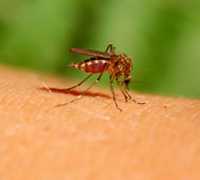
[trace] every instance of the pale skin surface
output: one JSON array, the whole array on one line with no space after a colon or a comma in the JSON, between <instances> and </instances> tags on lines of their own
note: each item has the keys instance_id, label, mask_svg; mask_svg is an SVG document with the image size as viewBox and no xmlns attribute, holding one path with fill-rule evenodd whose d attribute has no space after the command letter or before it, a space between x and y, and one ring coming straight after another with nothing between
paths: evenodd
<instances>
[{"instance_id":1,"label":"pale skin surface","mask_svg":"<svg viewBox=\"0 0 200 180\"><path fill-rule=\"evenodd\" d=\"M144 101L148 104L140 105L131 102L127 103L119 102L119 106L124 110L121 112L116 109L111 99L100 97L92 97L88 96L66 106L55 108L57 104L72 100L75 96L68 94L55 93L39 90L39 87L44 86L44 82L51 87L64 88L74 83L54 78L48 78L42 75L7 68L0 66L0 114L0 180L7 180L93 180L120 180L124 179L129 180L195 180L200 179L200 101L180 98L171 98L149 95L143 95L130 92L139 101ZM90 92L101 92L111 95L110 91L94 88Z\"/></svg>"}]
</instances>

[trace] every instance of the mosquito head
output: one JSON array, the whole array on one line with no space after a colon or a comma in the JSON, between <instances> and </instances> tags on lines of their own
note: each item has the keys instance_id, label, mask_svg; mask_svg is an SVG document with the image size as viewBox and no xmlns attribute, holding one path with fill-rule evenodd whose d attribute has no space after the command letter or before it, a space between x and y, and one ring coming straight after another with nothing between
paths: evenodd
<instances>
[{"instance_id":1,"label":"mosquito head","mask_svg":"<svg viewBox=\"0 0 200 180\"><path fill-rule=\"evenodd\" d=\"M123 80L122 80L126 87L128 88L128 86L131 80L132 63L132 59L127 56L127 55L123 53L124 54L120 54L120 63L119 63L121 67L121 71L120 76L121 76Z\"/></svg>"},{"instance_id":2,"label":"mosquito head","mask_svg":"<svg viewBox=\"0 0 200 180\"><path fill-rule=\"evenodd\" d=\"M119 55L120 57L119 59L120 63L119 63L121 67L121 71L123 75L124 75L126 79L130 79L128 77L130 76L132 69L132 62L131 58L130 58L125 54L121 54Z\"/></svg>"},{"instance_id":3,"label":"mosquito head","mask_svg":"<svg viewBox=\"0 0 200 180\"><path fill-rule=\"evenodd\" d=\"M116 80L121 83L125 85L127 89L128 87L128 85L131 79L132 63L131 57L130 59L126 54L120 54L116 56L111 60L113 60L108 70L109 70L110 74L112 74L112 76L115 76Z\"/></svg>"}]
</instances>

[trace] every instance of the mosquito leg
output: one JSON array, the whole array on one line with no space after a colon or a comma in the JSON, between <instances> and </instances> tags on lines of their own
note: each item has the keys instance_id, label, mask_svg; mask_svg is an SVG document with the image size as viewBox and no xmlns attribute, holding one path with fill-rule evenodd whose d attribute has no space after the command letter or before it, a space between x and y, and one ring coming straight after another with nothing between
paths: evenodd
<instances>
[{"instance_id":1,"label":"mosquito leg","mask_svg":"<svg viewBox=\"0 0 200 180\"><path fill-rule=\"evenodd\" d=\"M89 74L89 75L85 77L82 81L75 85L71 87L64 89L67 91L69 91L81 85L93 75L94 74Z\"/></svg>"},{"instance_id":2,"label":"mosquito leg","mask_svg":"<svg viewBox=\"0 0 200 180\"><path fill-rule=\"evenodd\" d=\"M124 91L120 88L120 90L123 95L125 99L125 103L126 101L127 103L129 98Z\"/></svg>"},{"instance_id":3,"label":"mosquito leg","mask_svg":"<svg viewBox=\"0 0 200 180\"><path fill-rule=\"evenodd\" d=\"M117 103L114 89L113 84L113 79L110 75L110 88L112 93L113 99L114 102L117 109L121 111L122 111L121 107L120 109Z\"/></svg>"},{"instance_id":4,"label":"mosquito leg","mask_svg":"<svg viewBox=\"0 0 200 180\"><path fill-rule=\"evenodd\" d=\"M110 53L114 53L115 47L113 47L113 46L110 42L110 45L109 43L105 51L105 52Z\"/></svg>"},{"instance_id":5,"label":"mosquito leg","mask_svg":"<svg viewBox=\"0 0 200 180\"><path fill-rule=\"evenodd\" d=\"M127 95L129 99L133 99L133 97L131 96L126 88L124 88L124 90Z\"/></svg>"},{"instance_id":6,"label":"mosquito leg","mask_svg":"<svg viewBox=\"0 0 200 180\"><path fill-rule=\"evenodd\" d=\"M126 103L127 101L128 103L129 96L124 92L124 88L123 88L121 83L117 80L116 79L117 83L117 84L120 90L124 97Z\"/></svg>"},{"instance_id":7,"label":"mosquito leg","mask_svg":"<svg viewBox=\"0 0 200 180\"><path fill-rule=\"evenodd\" d=\"M58 107L66 105L70 103L72 103L76 101L81 99L83 96L82 95L90 89L96 84L99 82L103 74L102 72L97 78L95 82L91 83L93 84L89 86L86 90L82 91L78 97L73 99L70 101L66 103L56 105L56 107Z\"/></svg>"},{"instance_id":8,"label":"mosquito leg","mask_svg":"<svg viewBox=\"0 0 200 180\"><path fill-rule=\"evenodd\" d=\"M95 81L96 82L94 82L85 90L79 95L81 96L82 95L90 89L96 84L99 82L103 74L102 72L97 78Z\"/></svg>"},{"instance_id":9,"label":"mosquito leg","mask_svg":"<svg viewBox=\"0 0 200 180\"><path fill-rule=\"evenodd\" d=\"M136 100L131 96L126 88L124 88L124 90L129 98L131 100L137 104L147 104L144 102L139 102Z\"/></svg>"},{"instance_id":10,"label":"mosquito leg","mask_svg":"<svg viewBox=\"0 0 200 180\"><path fill-rule=\"evenodd\" d=\"M108 45L106 48L105 52L109 52L108 51L113 49L113 45L111 43L109 44Z\"/></svg>"}]
</instances>

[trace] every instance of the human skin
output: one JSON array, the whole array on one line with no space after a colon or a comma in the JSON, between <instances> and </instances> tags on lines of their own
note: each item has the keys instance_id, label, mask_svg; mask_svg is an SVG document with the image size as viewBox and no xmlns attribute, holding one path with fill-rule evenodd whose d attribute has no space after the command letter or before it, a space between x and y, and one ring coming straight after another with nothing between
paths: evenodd
<instances>
[{"instance_id":1,"label":"human skin","mask_svg":"<svg viewBox=\"0 0 200 180\"><path fill-rule=\"evenodd\" d=\"M153 95L148 95L131 92L132 95L139 101L147 102L143 105L139 105L132 102L126 103L118 100L119 106L124 110L121 112L116 109L111 98L109 98L105 95L110 95L110 90L95 89L90 90L92 95L86 95L81 99L60 107L54 106L62 103L69 102L78 96L70 94L42 90L41 87L47 87L66 88L74 83L65 81L58 78L50 77L35 73L18 70L1 66L0 71L0 169L0 179L5 180L53 180L57 179L62 180L123 180L121 179L130 180L195 180L200 179L200 101L181 98L164 97ZM103 93L97 97L95 93Z\"/></svg>"}]
</instances>

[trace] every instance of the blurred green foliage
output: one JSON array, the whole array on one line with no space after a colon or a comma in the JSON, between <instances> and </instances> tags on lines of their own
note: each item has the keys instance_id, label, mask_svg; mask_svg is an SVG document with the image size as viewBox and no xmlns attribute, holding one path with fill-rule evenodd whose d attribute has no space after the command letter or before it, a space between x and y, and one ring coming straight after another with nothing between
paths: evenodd
<instances>
[{"instance_id":1,"label":"blurred green foliage","mask_svg":"<svg viewBox=\"0 0 200 180\"><path fill-rule=\"evenodd\" d=\"M200 1L195 0L185 1L169 0L171 1L157 0L150 1L146 0L104 0L100 1L88 0L15 0L11 1L1 0L0 5L0 61L1 63L32 68L53 73L59 73L65 75L67 78L76 76L81 78L86 75L75 70L67 69L66 64L81 58L68 53L69 47L79 47L103 50L110 41L117 47L117 52L124 52L134 58L134 64L133 79L143 82L139 84L133 82L131 86L139 90L179 96L200 97Z\"/></svg>"}]
</instances>

